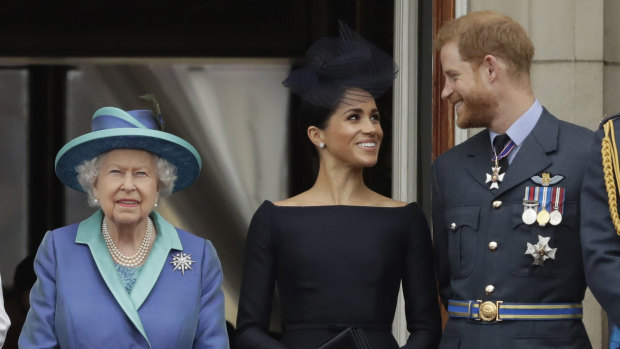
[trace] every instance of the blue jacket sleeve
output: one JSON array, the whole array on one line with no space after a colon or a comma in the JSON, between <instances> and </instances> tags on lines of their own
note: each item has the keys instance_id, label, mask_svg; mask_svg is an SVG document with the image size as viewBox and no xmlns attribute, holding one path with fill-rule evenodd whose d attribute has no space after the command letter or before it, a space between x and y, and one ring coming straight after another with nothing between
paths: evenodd
<instances>
[{"instance_id":1,"label":"blue jacket sleeve","mask_svg":"<svg viewBox=\"0 0 620 349\"><path fill-rule=\"evenodd\" d=\"M30 309L27 315L19 340L19 348L58 348L59 346L55 331L55 317L57 290L56 289L56 260L53 233L48 231L45 236L39 248L35 258L34 267L37 279L30 293Z\"/></svg>"},{"instance_id":2,"label":"blue jacket sleeve","mask_svg":"<svg viewBox=\"0 0 620 349\"><path fill-rule=\"evenodd\" d=\"M210 242L206 240L202 269L202 287L199 316L199 322L193 348L210 349L229 349L229 343L226 326L224 303L225 303L223 292L221 287L223 276L221 266L215 250Z\"/></svg>"}]
</instances>

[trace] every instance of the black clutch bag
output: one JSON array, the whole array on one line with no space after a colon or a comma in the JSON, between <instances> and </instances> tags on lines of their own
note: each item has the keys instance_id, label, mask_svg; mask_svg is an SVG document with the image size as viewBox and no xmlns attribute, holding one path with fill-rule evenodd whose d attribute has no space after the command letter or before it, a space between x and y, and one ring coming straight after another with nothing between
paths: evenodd
<instances>
[{"instance_id":1,"label":"black clutch bag","mask_svg":"<svg viewBox=\"0 0 620 349\"><path fill-rule=\"evenodd\" d=\"M359 328L349 328L343 330L343 331L333 338L321 345L318 349L372 349L364 333L363 329Z\"/></svg>"}]
</instances>

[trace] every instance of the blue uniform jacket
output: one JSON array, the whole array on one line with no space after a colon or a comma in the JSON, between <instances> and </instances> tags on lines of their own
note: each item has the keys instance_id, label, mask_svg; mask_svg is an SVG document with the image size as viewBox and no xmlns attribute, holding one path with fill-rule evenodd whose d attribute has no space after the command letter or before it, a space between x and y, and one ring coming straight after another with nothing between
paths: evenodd
<instances>
[{"instance_id":1,"label":"blue uniform jacket","mask_svg":"<svg viewBox=\"0 0 620 349\"><path fill-rule=\"evenodd\" d=\"M509 167L498 189L491 190L484 175L491 172L492 151L488 131L483 131L439 157L433 165L433 229L440 296L445 306L449 299L462 300L500 301L518 303L582 303L586 286L582 263L579 230L580 190L588 156L588 145L592 137L592 131L559 120L543 109L537 124L524 141ZM500 322L487 322L451 317L447 323L440 346L444 348L547 348L582 349L591 347L582 320L507 320ZM526 225L522 219L525 187L541 186L532 181L532 176L540 176L544 172L565 177L556 186L565 188L565 204L562 222L558 225ZM547 260L543 266L532 265L533 257L526 254L527 243L536 244L539 235L550 238L549 245L557 250L554 260ZM488 286L492 286L492 294L487 294Z\"/></svg>"},{"instance_id":2,"label":"blue uniform jacket","mask_svg":"<svg viewBox=\"0 0 620 349\"><path fill-rule=\"evenodd\" d=\"M582 190L582 220L581 224L583 253L587 282L594 295L615 324L620 324L620 239L612 222L609 207L608 196L605 186L602 163L601 146L604 133L602 127L595 135L595 140L590 153L590 163L584 179ZM608 118L613 120L613 125L615 132L616 142L620 143L620 114ZM618 186L616 181L616 202L620 197L617 192Z\"/></svg>"},{"instance_id":3,"label":"blue uniform jacket","mask_svg":"<svg viewBox=\"0 0 620 349\"><path fill-rule=\"evenodd\" d=\"M221 349L229 347L224 314L224 297L221 289L222 275L220 264L215 251L210 242L174 227L155 212L151 216L157 229L157 235L151 251L130 294L126 291L115 268L100 231L102 212L98 210L94 215L82 222L48 232L42 242L37 254L34 265L37 279L30 296L31 306L19 342L20 348L205 348ZM191 270L173 270L172 257L181 252L191 255Z\"/></svg>"}]
</instances>

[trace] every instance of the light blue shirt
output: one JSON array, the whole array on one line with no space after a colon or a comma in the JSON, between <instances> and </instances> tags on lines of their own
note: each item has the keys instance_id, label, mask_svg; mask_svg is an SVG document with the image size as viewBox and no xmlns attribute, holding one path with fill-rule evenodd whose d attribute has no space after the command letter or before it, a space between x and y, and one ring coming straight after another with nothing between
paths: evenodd
<instances>
[{"instance_id":1,"label":"light blue shirt","mask_svg":"<svg viewBox=\"0 0 620 349\"><path fill-rule=\"evenodd\" d=\"M515 148L508 154L508 161L511 163L524 141L534 128L542 113L543 108L537 99L536 99L531 107L510 126L506 133L515 144ZM498 134L490 130L489 131L491 144L493 144L493 140Z\"/></svg>"}]
</instances>

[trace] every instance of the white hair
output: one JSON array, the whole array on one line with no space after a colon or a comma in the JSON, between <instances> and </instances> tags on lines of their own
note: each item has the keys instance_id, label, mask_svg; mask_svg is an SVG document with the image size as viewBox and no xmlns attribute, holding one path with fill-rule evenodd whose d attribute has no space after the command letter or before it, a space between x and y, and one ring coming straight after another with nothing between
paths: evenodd
<instances>
[{"instance_id":1,"label":"white hair","mask_svg":"<svg viewBox=\"0 0 620 349\"><path fill-rule=\"evenodd\" d=\"M106 152L90 160L86 160L76 167L77 179L81 187L88 194L88 203L90 207L100 206L94 195L93 187L99 173L99 167L108 152ZM160 197L165 197L171 194L174 188L175 183L177 179L177 167L165 159L153 154L156 161L158 181L160 185L160 189L159 193Z\"/></svg>"}]
</instances>

